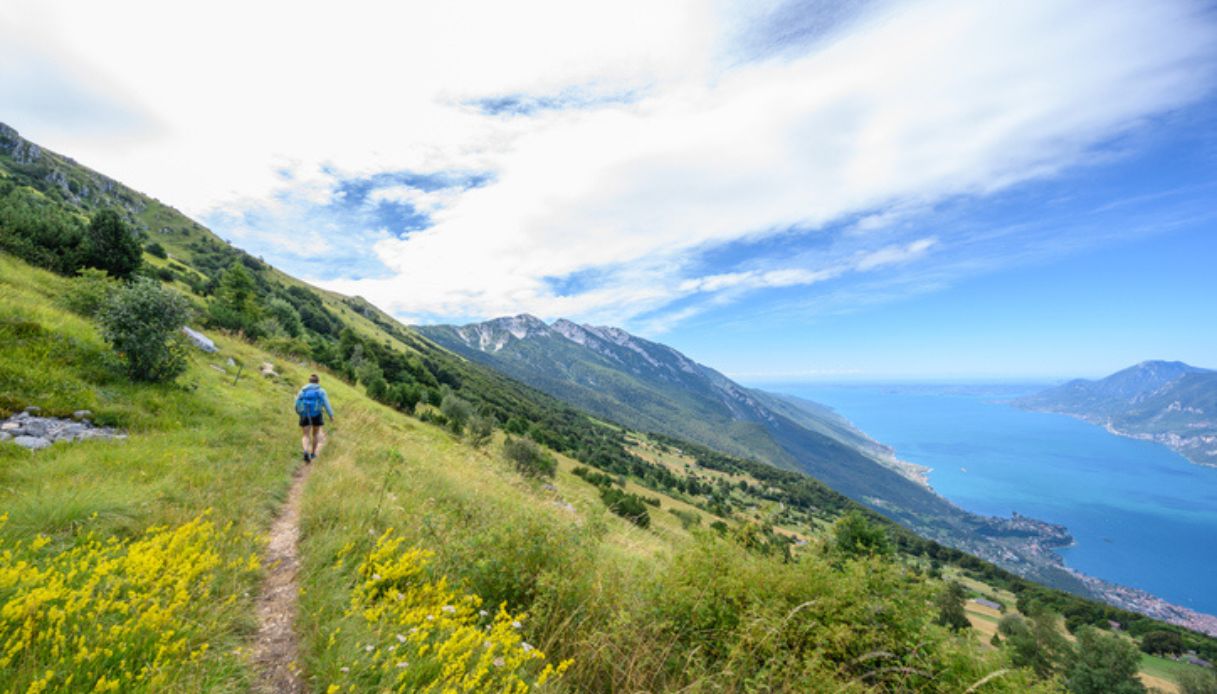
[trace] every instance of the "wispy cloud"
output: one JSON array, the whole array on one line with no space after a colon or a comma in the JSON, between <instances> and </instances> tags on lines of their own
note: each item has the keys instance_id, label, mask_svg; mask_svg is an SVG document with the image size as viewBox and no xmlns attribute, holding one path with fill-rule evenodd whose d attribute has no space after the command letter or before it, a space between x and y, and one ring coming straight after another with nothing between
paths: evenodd
<instances>
[{"instance_id":1,"label":"wispy cloud","mask_svg":"<svg viewBox=\"0 0 1217 694\"><path fill-rule=\"evenodd\" d=\"M289 32L277 7L237 5L184 11L152 2L113 8L16 1L36 22L11 9L12 26L89 63L132 94L156 89L155 119L169 126L118 158L84 134L59 141L72 151L106 160L108 171L202 216L224 234L334 289L363 295L386 309L421 319L477 318L516 312L653 326L657 330L756 293L774 293L776 306L808 305L890 283L910 292L943 285L1004 253L1018 257L1022 237L1000 233L1002 249L980 243L975 225L947 225L939 210L953 201L985 199L1111 157L1113 139L1210 94L1216 36L1213 14L1190 2L1116 3L1048 0L825 3L813 0L750 3L628 2L596 7L556 0L479 6L354 4L340 14L293 7ZM192 32L137 32L138 26L180 24L196 27ZM212 51L212 36L226 36L225 51ZM226 18L238 6L244 20L236 26Z\"/></svg>"}]
</instances>

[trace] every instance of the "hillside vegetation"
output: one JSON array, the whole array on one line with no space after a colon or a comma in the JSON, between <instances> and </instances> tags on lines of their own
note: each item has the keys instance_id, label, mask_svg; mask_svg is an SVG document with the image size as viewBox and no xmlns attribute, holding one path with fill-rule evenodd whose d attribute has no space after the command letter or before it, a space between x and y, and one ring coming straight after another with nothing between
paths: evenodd
<instances>
[{"instance_id":1,"label":"hillside vegetation","mask_svg":"<svg viewBox=\"0 0 1217 694\"><path fill-rule=\"evenodd\" d=\"M94 421L127 430L128 440L62 443L34 452L0 441L0 689L16 691L248 691L258 677L250 656L255 601L265 572L265 533L300 464L292 396L309 372L319 372L339 415L304 487L300 543L299 666L311 691L1045 691L1058 691L1090 653L1080 650L1039 672L1014 649L987 647L950 618L957 596L939 576L945 568L1015 591L1020 608L1056 609L1084 624L1102 622L1112 610L1026 582L977 559L917 537L809 478L672 439L601 423L540 393L447 353L361 302L314 290L186 225L186 243L207 248L187 260L172 242L144 254L137 278L164 259L185 266L198 291L177 271L160 286L188 297L195 321L207 322L219 352L186 351L183 371L169 382L136 382L102 336L92 295L106 282L0 254L0 417L34 404L55 417L88 408ZM91 225L94 195L57 198L41 179L19 171L8 176L9 192L54 206L64 224ZM154 204L136 196L122 217L133 226ZM1174 629L1191 648L1209 648L1212 642ZM29 226L0 226L0 237L28 235ZM296 313L261 311L277 300ZM232 262L208 265L214 254Z\"/></svg>"}]
</instances>

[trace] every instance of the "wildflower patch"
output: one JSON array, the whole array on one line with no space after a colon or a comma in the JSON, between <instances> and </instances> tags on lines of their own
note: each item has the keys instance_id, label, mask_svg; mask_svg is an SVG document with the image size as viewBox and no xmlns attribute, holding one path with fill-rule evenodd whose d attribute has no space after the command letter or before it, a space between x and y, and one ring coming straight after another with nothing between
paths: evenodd
<instances>
[{"instance_id":1,"label":"wildflower patch","mask_svg":"<svg viewBox=\"0 0 1217 694\"><path fill-rule=\"evenodd\" d=\"M503 603L493 613L482 608L481 597L453 589L444 578L432 581L425 570L433 554L418 548L402 550L403 539L388 530L380 538L360 565L347 616L360 618L370 629L369 643L360 645L353 660L342 666L327 690L331 693L353 691L398 691L527 692L561 675L571 663L545 664L545 654L524 640L521 631L524 615L511 615Z\"/></svg>"},{"instance_id":2,"label":"wildflower patch","mask_svg":"<svg viewBox=\"0 0 1217 694\"><path fill-rule=\"evenodd\" d=\"M256 555L240 556L236 535L227 528L219 531L205 515L176 528L152 527L136 540L103 539L88 533L67 550L55 551L43 535L28 543L0 541L0 690L33 692L54 691L155 691L179 681L184 672L197 667L209 650L208 636L215 634L216 607L223 579L250 579L259 569ZM0 515L0 527L8 518Z\"/></svg>"}]
</instances>

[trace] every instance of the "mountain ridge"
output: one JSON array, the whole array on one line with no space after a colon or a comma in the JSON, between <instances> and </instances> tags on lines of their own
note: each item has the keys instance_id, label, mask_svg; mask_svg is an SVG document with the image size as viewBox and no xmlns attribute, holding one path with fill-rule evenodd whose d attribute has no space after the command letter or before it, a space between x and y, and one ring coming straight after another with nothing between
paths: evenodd
<instances>
[{"instance_id":1,"label":"mountain ridge","mask_svg":"<svg viewBox=\"0 0 1217 694\"><path fill-rule=\"evenodd\" d=\"M415 326L421 334L460 355L490 367L603 419L633 429L688 440L721 452L804 473L928 537L974 551L1006 565L1018 565L1052 584L1085 590L1064 570L1051 548L1064 543L1060 530L1021 519L988 518L965 512L923 484L924 470L898 461L890 449L873 440L826 407L746 387L666 346L612 327L581 325L561 318L549 324L525 313L461 326L441 325Z\"/></svg>"},{"instance_id":2,"label":"mountain ridge","mask_svg":"<svg viewBox=\"0 0 1217 694\"><path fill-rule=\"evenodd\" d=\"M1069 415L1103 427L1114 434L1158 443L1172 449L1193 463L1217 467L1217 371L1193 366L1180 361L1151 360L1142 362L1097 380L1077 379L1014 401L1015 405L1025 409Z\"/></svg>"}]
</instances>

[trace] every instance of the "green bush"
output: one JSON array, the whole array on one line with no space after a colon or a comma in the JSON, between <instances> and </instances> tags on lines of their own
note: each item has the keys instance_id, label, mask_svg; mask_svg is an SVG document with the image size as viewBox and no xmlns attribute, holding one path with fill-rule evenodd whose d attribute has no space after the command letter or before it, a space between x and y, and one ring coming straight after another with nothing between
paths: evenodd
<instances>
[{"instance_id":1,"label":"green bush","mask_svg":"<svg viewBox=\"0 0 1217 694\"><path fill-rule=\"evenodd\" d=\"M938 612L937 623L956 631L964 631L972 626L967 618L964 606L966 597L966 592L963 586L955 580L947 583L937 597Z\"/></svg>"},{"instance_id":2,"label":"green bush","mask_svg":"<svg viewBox=\"0 0 1217 694\"><path fill-rule=\"evenodd\" d=\"M157 242L154 241L147 244L143 249L155 257L163 259L167 258L167 253L164 247Z\"/></svg>"},{"instance_id":3,"label":"green bush","mask_svg":"<svg viewBox=\"0 0 1217 694\"><path fill-rule=\"evenodd\" d=\"M517 470L526 477L554 477L556 470L556 461L550 456L546 454L532 441L522 438L509 437L505 440L503 448L505 456L514 463Z\"/></svg>"},{"instance_id":4,"label":"green bush","mask_svg":"<svg viewBox=\"0 0 1217 694\"><path fill-rule=\"evenodd\" d=\"M80 223L75 216L29 189L18 187L8 180L0 179L0 251L10 253L31 263L64 275L71 275L80 267L84 234Z\"/></svg>"},{"instance_id":5,"label":"green bush","mask_svg":"<svg viewBox=\"0 0 1217 694\"><path fill-rule=\"evenodd\" d=\"M476 447L480 447L486 444L490 439L493 433L495 420L492 416L480 414L475 414L468 420L468 435L470 443Z\"/></svg>"},{"instance_id":6,"label":"green bush","mask_svg":"<svg viewBox=\"0 0 1217 694\"><path fill-rule=\"evenodd\" d=\"M186 349L181 338L180 329L188 316L188 305L185 299L173 290L165 288L152 280L140 278L116 292L100 314L103 335L127 366L128 373L133 380L156 382L171 381L186 369Z\"/></svg>"},{"instance_id":7,"label":"green bush","mask_svg":"<svg viewBox=\"0 0 1217 694\"><path fill-rule=\"evenodd\" d=\"M225 329L242 332L248 337L256 339L259 335L256 327L261 317L261 313L257 305L257 286L254 277L242 263L235 261L224 272L220 279L213 298L208 307L210 324Z\"/></svg>"},{"instance_id":8,"label":"green bush","mask_svg":"<svg viewBox=\"0 0 1217 694\"><path fill-rule=\"evenodd\" d=\"M613 487L600 487L600 493L601 499L612 512L643 528L650 527L650 517L644 500L640 497Z\"/></svg>"},{"instance_id":9,"label":"green bush","mask_svg":"<svg viewBox=\"0 0 1217 694\"><path fill-rule=\"evenodd\" d=\"M1106 634L1096 628L1087 626L1077 632L1076 656L1068 672L1067 685L1072 694L1140 694L1147 690L1137 677L1140 659L1140 652L1135 644L1118 636Z\"/></svg>"},{"instance_id":10,"label":"green bush","mask_svg":"<svg viewBox=\"0 0 1217 694\"><path fill-rule=\"evenodd\" d=\"M1143 635L1140 644L1141 650L1147 653L1158 655L1165 654L1180 654L1184 649L1182 638L1178 633L1160 630L1154 630Z\"/></svg>"},{"instance_id":11,"label":"green bush","mask_svg":"<svg viewBox=\"0 0 1217 694\"><path fill-rule=\"evenodd\" d=\"M454 433L461 434L464 430L466 424L473 415L472 405L467 401L449 392L449 394L443 396L440 406L441 411L449 423L449 427Z\"/></svg>"},{"instance_id":12,"label":"green bush","mask_svg":"<svg viewBox=\"0 0 1217 694\"><path fill-rule=\"evenodd\" d=\"M77 277L72 281L70 291L66 293L63 300L68 309L86 317L95 318L111 299L120 287L119 283L102 270L94 268L84 268L79 271Z\"/></svg>"},{"instance_id":13,"label":"green bush","mask_svg":"<svg viewBox=\"0 0 1217 694\"><path fill-rule=\"evenodd\" d=\"M861 512L854 510L841 517L834 526L834 537L836 550L845 556L878 555L889 555L892 551L891 541L885 529L877 524L870 522Z\"/></svg>"},{"instance_id":14,"label":"green bush","mask_svg":"<svg viewBox=\"0 0 1217 694\"><path fill-rule=\"evenodd\" d=\"M279 325L287 335L294 338L300 336L304 330L304 328L300 314L292 304L281 298L274 298L268 302L266 308L267 312Z\"/></svg>"}]
</instances>

